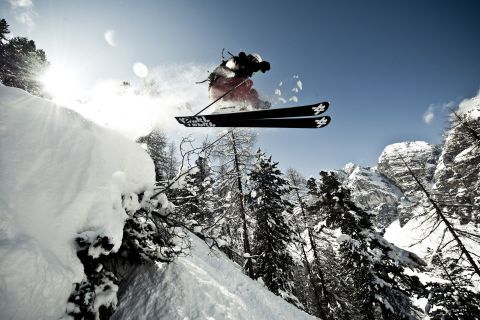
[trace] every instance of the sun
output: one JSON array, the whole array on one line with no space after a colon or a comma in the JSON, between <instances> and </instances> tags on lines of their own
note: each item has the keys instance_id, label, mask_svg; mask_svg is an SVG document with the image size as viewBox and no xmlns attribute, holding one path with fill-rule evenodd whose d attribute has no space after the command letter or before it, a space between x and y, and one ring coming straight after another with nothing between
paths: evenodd
<instances>
[{"instance_id":1,"label":"sun","mask_svg":"<svg viewBox=\"0 0 480 320\"><path fill-rule=\"evenodd\" d=\"M46 91L53 96L53 98L61 100L70 99L74 99L73 95L77 93L78 87L78 74L75 69L69 66L61 64L52 64L49 68L41 77L41 81L43 84Z\"/></svg>"}]
</instances>

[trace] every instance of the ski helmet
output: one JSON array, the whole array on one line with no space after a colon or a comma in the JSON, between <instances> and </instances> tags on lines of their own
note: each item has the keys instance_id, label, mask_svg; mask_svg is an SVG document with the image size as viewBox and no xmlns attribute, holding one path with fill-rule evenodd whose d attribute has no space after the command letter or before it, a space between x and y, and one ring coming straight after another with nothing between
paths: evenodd
<instances>
[{"instance_id":1,"label":"ski helmet","mask_svg":"<svg viewBox=\"0 0 480 320\"><path fill-rule=\"evenodd\" d=\"M259 54L257 53L252 53L249 55L251 59L258 63L262 62L263 60Z\"/></svg>"}]
</instances>

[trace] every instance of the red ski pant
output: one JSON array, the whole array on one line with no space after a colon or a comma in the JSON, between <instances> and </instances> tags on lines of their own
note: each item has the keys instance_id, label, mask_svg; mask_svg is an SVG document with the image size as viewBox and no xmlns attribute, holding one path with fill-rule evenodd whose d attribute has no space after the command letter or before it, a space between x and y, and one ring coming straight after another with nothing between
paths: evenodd
<instances>
[{"instance_id":1,"label":"red ski pant","mask_svg":"<svg viewBox=\"0 0 480 320\"><path fill-rule=\"evenodd\" d=\"M253 81L248 78L245 82L224 97L223 100L228 101L233 101L246 102L252 105L256 104L260 101L258 92L253 88ZM210 85L209 92L210 97L213 101L217 99L227 92L232 89L247 78L219 78Z\"/></svg>"}]
</instances>

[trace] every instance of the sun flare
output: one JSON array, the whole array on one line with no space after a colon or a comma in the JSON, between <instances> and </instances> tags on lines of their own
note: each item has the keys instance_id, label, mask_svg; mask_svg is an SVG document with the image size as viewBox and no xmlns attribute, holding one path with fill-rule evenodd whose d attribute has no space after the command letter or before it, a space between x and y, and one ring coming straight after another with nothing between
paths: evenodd
<instances>
[{"instance_id":1,"label":"sun flare","mask_svg":"<svg viewBox=\"0 0 480 320\"><path fill-rule=\"evenodd\" d=\"M64 99L75 98L71 96L77 92L78 86L77 73L75 69L68 66L58 64L60 65L52 65L44 74L41 78L41 80L44 85L45 90L52 95L55 99Z\"/></svg>"}]
</instances>

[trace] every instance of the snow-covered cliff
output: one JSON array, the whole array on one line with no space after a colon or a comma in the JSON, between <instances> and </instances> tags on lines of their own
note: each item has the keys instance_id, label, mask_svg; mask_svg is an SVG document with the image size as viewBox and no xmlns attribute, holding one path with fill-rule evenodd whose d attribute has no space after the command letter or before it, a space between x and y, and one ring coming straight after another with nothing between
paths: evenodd
<instances>
[{"instance_id":1,"label":"snow-covered cliff","mask_svg":"<svg viewBox=\"0 0 480 320\"><path fill-rule=\"evenodd\" d=\"M114 251L120 246L126 214L122 207L122 195L153 187L154 179L153 163L146 153L137 145L110 131L100 128L74 112L28 94L21 90L0 85L0 202L0 319L58 319L65 313L67 300L72 290L72 284L84 278L83 266L77 257L74 238L83 232L89 232L93 235L105 235L114 241Z\"/></svg>"},{"instance_id":2,"label":"snow-covered cliff","mask_svg":"<svg viewBox=\"0 0 480 320\"><path fill-rule=\"evenodd\" d=\"M455 124L447 132L445 136L445 141L433 179L435 191L445 196L450 201L454 201L461 204L475 204L477 207L480 203L480 112L480 95L472 99L461 102L459 109L453 117L455 118ZM478 209L468 208L464 207L457 210L457 216L462 224L470 222L480 223L480 215Z\"/></svg>"}]
</instances>

